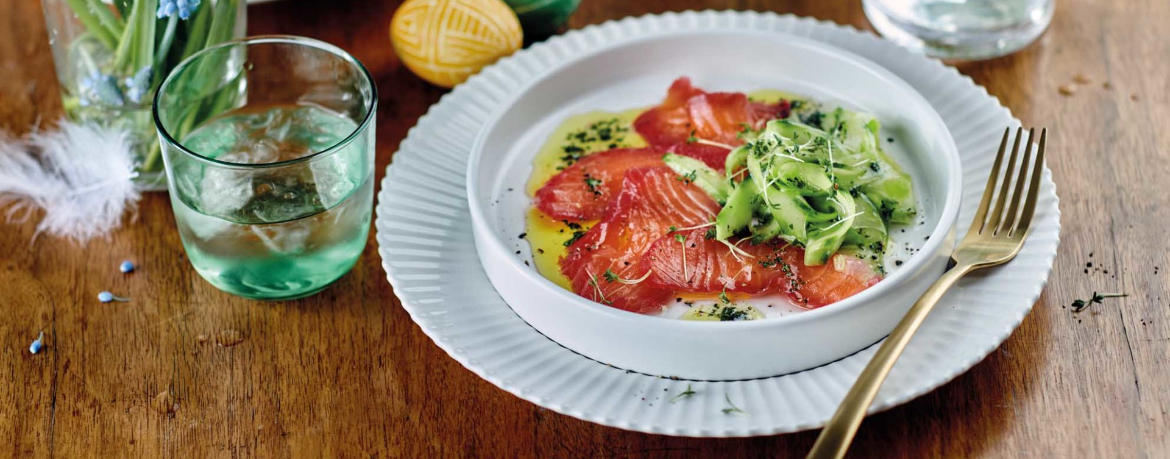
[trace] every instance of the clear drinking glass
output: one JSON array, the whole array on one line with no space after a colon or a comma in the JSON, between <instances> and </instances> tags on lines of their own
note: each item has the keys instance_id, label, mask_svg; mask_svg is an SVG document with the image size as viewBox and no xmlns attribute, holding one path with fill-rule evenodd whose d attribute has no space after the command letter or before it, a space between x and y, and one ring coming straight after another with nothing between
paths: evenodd
<instances>
[{"instance_id":1,"label":"clear drinking glass","mask_svg":"<svg viewBox=\"0 0 1170 459\"><path fill-rule=\"evenodd\" d=\"M376 87L367 70L354 58L335 46L306 38L282 36L260 36L210 47L180 64L161 85L154 102L154 119L160 140L174 215L188 257L200 275L220 289L250 299L292 299L317 293L350 270L366 246L373 202Z\"/></svg>"},{"instance_id":2,"label":"clear drinking glass","mask_svg":"<svg viewBox=\"0 0 1170 459\"><path fill-rule=\"evenodd\" d=\"M1051 22L1056 0L862 0L864 10L873 27L886 38L899 44L938 58L960 60L980 60L1007 55L1026 46L1038 38Z\"/></svg>"}]
</instances>

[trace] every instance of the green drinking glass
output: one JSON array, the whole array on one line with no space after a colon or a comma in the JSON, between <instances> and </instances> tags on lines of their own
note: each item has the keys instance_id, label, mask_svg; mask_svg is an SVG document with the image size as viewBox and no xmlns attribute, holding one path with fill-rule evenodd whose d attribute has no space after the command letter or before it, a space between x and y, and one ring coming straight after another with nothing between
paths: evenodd
<instances>
[{"instance_id":1,"label":"green drinking glass","mask_svg":"<svg viewBox=\"0 0 1170 459\"><path fill-rule=\"evenodd\" d=\"M199 274L222 291L253 299L291 299L316 294L350 270L365 248L371 219L374 185L376 87L365 66L339 48L320 41L292 36L258 36L217 45L199 52L177 66L156 92L153 108L175 219L188 257Z\"/></svg>"}]
</instances>

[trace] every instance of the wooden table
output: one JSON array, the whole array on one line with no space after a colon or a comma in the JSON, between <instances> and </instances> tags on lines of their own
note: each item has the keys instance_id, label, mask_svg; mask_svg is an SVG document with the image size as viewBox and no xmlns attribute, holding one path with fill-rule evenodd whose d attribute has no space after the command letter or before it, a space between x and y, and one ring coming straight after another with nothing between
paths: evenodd
<instances>
[{"instance_id":1,"label":"wooden table","mask_svg":"<svg viewBox=\"0 0 1170 459\"><path fill-rule=\"evenodd\" d=\"M367 457L800 457L812 445L816 432L752 439L700 440L639 434L590 424L534 406L500 390L467 371L430 342L399 306L382 270L373 235L357 268L333 287L310 299L274 304L247 301L220 292L198 277L184 256L166 195L150 194L140 204L137 219L105 240L79 246L43 236L32 245L33 223L3 226L0 246L0 456ZM1037 44L1014 56L960 67L1026 123L1051 128L1050 164L1062 199L1063 243L1047 290L1031 314L1001 348L960 378L921 398L865 421L852 457L1167 457L1170 453L1170 197L1170 41L1167 37L1170 3L1164 1L1060 0L1053 26ZM351 52L371 69L382 92L377 130L379 179L405 132L445 91L423 83L401 66L391 51L386 27L398 2L287 0L249 8L250 33L288 33L324 39ZM0 0L0 128L23 134L38 120L56 119L61 109L39 3L35 0ZM576 27L631 15L682 9L729 8L788 12L869 28L857 2L775 1L585 0L570 25ZM1096 291L1127 291L1130 296L1075 315L1065 306ZM227 349L197 338L238 329L246 341ZM94 295L104 289L126 294L132 303L98 304ZM1070 96L1057 91L1079 73L1091 79ZM126 277L115 270L121 259L136 260L141 270ZM31 356L26 347L43 328L46 351Z\"/></svg>"}]
</instances>

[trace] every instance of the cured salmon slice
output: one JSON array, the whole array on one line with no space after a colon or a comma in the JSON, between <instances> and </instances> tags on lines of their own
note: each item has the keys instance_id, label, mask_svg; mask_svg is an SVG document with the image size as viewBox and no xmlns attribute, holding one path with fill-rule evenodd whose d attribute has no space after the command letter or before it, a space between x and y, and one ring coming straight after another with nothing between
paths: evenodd
<instances>
[{"instance_id":1,"label":"cured salmon slice","mask_svg":"<svg viewBox=\"0 0 1170 459\"><path fill-rule=\"evenodd\" d=\"M689 98L705 93L691 85L689 78L683 77L674 81L668 90L667 95L662 104L652 108L643 113L636 118L633 125L635 130L651 145L670 146L686 141L694 128L691 121L686 105Z\"/></svg>"},{"instance_id":2,"label":"cured salmon slice","mask_svg":"<svg viewBox=\"0 0 1170 459\"><path fill-rule=\"evenodd\" d=\"M739 245L735 254L728 245L707 236L707 227L683 232L685 239L680 241L673 236L662 237L652 243L640 261L643 271L652 272L645 282L658 288L689 293L718 293L723 291L750 294L754 294L773 289L787 280L787 274L778 263L758 263L764 260L771 260L785 251L783 244L766 244L755 246L745 243Z\"/></svg>"},{"instance_id":3,"label":"cured salmon slice","mask_svg":"<svg viewBox=\"0 0 1170 459\"><path fill-rule=\"evenodd\" d=\"M728 149L718 146L704 144L683 142L674 145L669 148L669 152L676 154L693 158L704 162L707 166L719 171L723 171L729 151Z\"/></svg>"},{"instance_id":4,"label":"cured salmon slice","mask_svg":"<svg viewBox=\"0 0 1170 459\"><path fill-rule=\"evenodd\" d=\"M804 266L804 250L797 248L793 248L784 253L783 259L794 272L798 283L793 290L786 292L797 304L810 308L816 308L837 302L854 295L872 286L881 280L882 276L868 263L856 257L840 253L833 255L829 263L817 266Z\"/></svg>"},{"instance_id":5,"label":"cured salmon slice","mask_svg":"<svg viewBox=\"0 0 1170 459\"><path fill-rule=\"evenodd\" d=\"M689 145L700 139L711 142L733 146L741 145L744 141L737 135L746 127L759 130L768 120L787 117L791 111L787 101L771 104L749 101L744 93L709 93L694 87L688 78L682 77L673 82L662 104L643 113L634 121L634 128L650 145L675 149L676 153L701 159L711 167L719 170L723 168L728 149L705 144Z\"/></svg>"},{"instance_id":6,"label":"cured salmon slice","mask_svg":"<svg viewBox=\"0 0 1170 459\"><path fill-rule=\"evenodd\" d=\"M650 273L644 282L655 288L679 292L715 295L723 291L748 294L771 293L783 293L800 306L815 308L836 302L862 291L882 279L869 264L853 256L837 254L830 263L820 266L806 266L803 262L804 256L803 249L776 243L756 245L741 243L733 250L723 243L706 237L706 228L685 232L685 239L681 242L672 236L662 237L652 243L640 261L640 271Z\"/></svg>"},{"instance_id":7,"label":"cured salmon slice","mask_svg":"<svg viewBox=\"0 0 1170 459\"><path fill-rule=\"evenodd\" d=\"M673 295L673 291L652 286L642 278L646 273L639 262L647 248L656 240L671 232L671 226L682 228L699 225L712 221L720 206L695 185L678 179L678 175L664 165L631 169L626 172L619 192L605 211L602 219L568 247L567 254L560 261L561 272L570 279L575 293L586 298L624 310L641 313L658 312Z\"/></svg>"},{"instance_id":8,"label":"cured salmon slice","mask_svg":"<svg viewBox=\"0 0 1170 459\"><path fill-rule=\"evenodd\" d=\"M602 217L610 200L620 191L623 177L627 170L642 167L663 165L662 157L666 151L651 147L634 149L615 149L585 156L550 179L535 193L535 206L547 215L556 219L593 220Z\"/></svg>"}]
</instances>

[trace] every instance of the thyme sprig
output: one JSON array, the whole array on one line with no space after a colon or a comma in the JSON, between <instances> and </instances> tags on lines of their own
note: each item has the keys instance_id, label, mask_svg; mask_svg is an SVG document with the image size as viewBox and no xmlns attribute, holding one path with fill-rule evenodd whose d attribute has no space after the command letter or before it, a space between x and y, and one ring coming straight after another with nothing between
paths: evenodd
<instances>
[{"instance_id":1,"label":"thyme sprig","mask_svg":"<svg viewBox=\"0 0 1170 459\"><path fill-rule=\"evenodd\" d=\"M1102 304L1104 299L1109 298L1114 298L1127 297L1128 295L1124 293L1103 293L1093 292L1092 296L1088 301L1080 299L1074 300L1071 305L1074 313L1080 312L1094 304Z\"/></svg>"}]
</instances>

